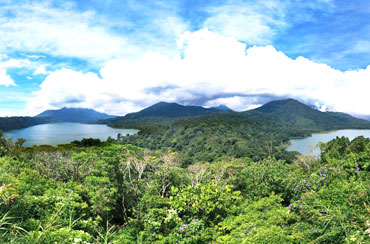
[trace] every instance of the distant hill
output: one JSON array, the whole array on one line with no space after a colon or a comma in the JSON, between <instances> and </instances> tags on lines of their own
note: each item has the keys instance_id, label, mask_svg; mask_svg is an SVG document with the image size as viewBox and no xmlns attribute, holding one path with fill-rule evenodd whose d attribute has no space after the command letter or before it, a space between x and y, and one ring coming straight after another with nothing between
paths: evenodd
<instances>
[{"instance_id":1,"label":"distant hill","mask_svg":"<svg viewBox=\"0 0 370 244\"><path fill-rule=\"evenodd\" d=\"M160 102L138 112L128 114L122 118L129 119L134 119L152 117L164 117L169 118L188 117L207 114L209 113L219 111L214 108L206 108L199 106L186 106L175 103Z\"/></svg>"},{"instance_id":2,"label":"distant hill","mask_svg":"<svg viewBox=\"0 0 370 244\"><path fill-rule=\"evenodd\" d=\"M71 122L86 123L95 121L108 119L116 117L117 116L114 116L103 113L98 112L92 109L80 108L61 108L63 109L55 110L47 110L43 112L36 116L34 117L42 118L40 117L49 118L56 122Z\"/></svg>"},{"instance_id":3,"label":"distant hill","mask_svg":"<svg viewBox=\"0 0 370 244\"><path fill-rule=\"evenodd\" d=\"M141 130L137 134L119 139L120 143L134 145L155 150L163 148L169 148L182 154L182 163L186 165L189 161L212 161L227 155L233 157L247 157L259 160L267 155L293 162L295 153L285 152L285 146L291 138L304 137L308 136L315 132L339 129L370 129L370 122L355 118L347 114L330 112L321 112L297 101L292 99L269 102L256 109L243 112L221 111L214 108L208 109L195 106L183 106L178 104L158 103L139 112L99 122L113 127L126 128L135 128Z\"/></svg>"},{"instance_id":4,"label":"distant hill","mask_svg":"<svg viewBox=\"0 0 370 244\"><path fill-rule=\"evenodd\" d=\"M358 116L358 117L368 121L370 121L370 115L360 115L362 116Z\"/></svg>"},{"instance_id":5,"label":"distant hill","mask_svg":"<svg viewBox=\"0 0 370 244\"><path fill-rule=\"evenodd\" d=\"M243 114L252 117L264 118L303 129L308 130L319 131L350 128L353 129L359 129L370 128L370 122L365 120L356 118L344 113L332 112L322 112L293 99L273 101L255 109L243 112Z\"/></svg>"},{"instance_id":6,"label":"distant hill","mask_svg":"<svg viewBox=\"0 0 370 244\"><path fill-rule=\"evenodd\" d=\"M50 123L50 118L44 118L26 117L0 117L0 130L5 131L20 129L40 124Z\"/></svg>"},{"instance_id":7,"label":"distant hill","mask_svg":"<svg viewBox=\"0 0 370 244\"><path fill-rule=\"evenodd\" d=\"M231 116L235 119L245 117L259 120L262 124L266 122L271 122L280 124L286 126L290 126L307 134L314 132L342 129L370 129L370 122L365 120L356 118L344 113L330 112L322 112L318 110L293 99L288 99L270 102L258 108L242 112L236 112L228 110L226 106L211 108L205 108L198 106L185 106L175 103L169 103L161 102L153 105L138 112L129 114L123 117L118 117L111 119L99 121L99 123L106 124L113 127L130 128L135 128L145 132L150 132L155 131L165 126L169 126L179 119L204 116L211 118L216 116L221 113L226 116Z\"/></svg>"},{"instance_id":8,"label":"distant hill","mask_svg":"<svg viewBox=\"0 0 370 244\"><path fill-rule=\"evenodd\" d=\"M214 109L222 111L234 111L225 105L222 105L222 104L216 107L213 107Z\"/></svg>"},{"instance_id":9,"label":"distant hill","mask_svg":"<svg viewBox=\"0 0 370 244\"><path fill-rule=\"evenodd\" d=\"M160 127L166 126L171 124L175 121L182 118L186 118L200 116L223 112L218 109L214 108L206 108L199 106L187 106L174 103L160 102L135 113L130 113L122 117L118 117L110 119L100 121L97 123L106 124L113 127L128 128L133 128L140 129L141 132L145 131L149 131L156 130Z\"/></svg>"}]
</instances>

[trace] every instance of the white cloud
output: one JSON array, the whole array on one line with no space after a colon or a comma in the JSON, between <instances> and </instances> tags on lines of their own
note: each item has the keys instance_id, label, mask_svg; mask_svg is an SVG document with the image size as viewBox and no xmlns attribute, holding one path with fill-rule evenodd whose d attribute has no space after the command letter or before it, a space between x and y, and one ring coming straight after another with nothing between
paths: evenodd
<instances>
[{"instance_id":1,"label":"white cloud","mask_svg":"<svg viewBox=\"0 0 370 244\"><path fill-rule=\"evenodd\" d=\"M370 66L365 69L344 72L336 70L325 64L319 64L302 57L291 59L271 46L252 47L245 50L246 46L233 38L219 35L207 30L201 30L194 32L187 32L178 40L179 48L177 57L169 57L153 52L146 53L142 58L135 61L124 59L118 59L107 63L100 71L100 76L93 73L83 73L68 69L63 69L50 73L28 104L29 111L39 112L44 109L67 106L80 107L87 107L114 114L122 114L135 111L159 101L173 101L202 104L208 106L214 106L222 103L236 110L242 110L260 105L258 101L247 97L251 94L256 97L268 94L275 96L291 97L310 102L316 102L319 107L331 110L357 114L369 114L368 106L370 98L367 93L370 89Z\"/></svg>"},{"instance_id":2,"label":"white cloud","mask_svg":"<svg viewBox=\"0 0 370 244\"><path fill-rule=\"evenodd\" d=\"M0 68L0 86L14 86L16 85L9 75L7 74L5 69Z\"/></svg>"},{"instance_id":3,"label":"white cloud","mask_svg":"<svg viewBox=\"0 0 370 244\"><path fill-rule=\"evenodd\" d=\"M34 72L34 75L43 75L48 74L44 65L39 66Z\"/></svg>"},{"instance_id":4,"label":"white cloud","mask_svg":"<svg viewBox=\"0 0 370 244\"><path fill-rule=\"evenodd\" d=\"M258 103L258 99L256 98L237 96L233 96L231 97L219 98L207 101L205 104L206 107L216 107L220 105L225 105L230 108L237 111L243 111L253 109L263 105Z\"/></svg>"},{"instance_id":5,"label":"white cloud","mask_svg":"<svg viewBox=\"0 0 370 244\"><path fill-rule=\"evenodd\" d=\"M225 36L236 38L237 40L245 42L249 45L260 45L269 44L271 40L280 29L284 29L288 24L284 21L285 13L285 6L286 2L276 1L259 1L246 3L238 1L229 1L228 4L209 8L208 12L211 16L204 22L204 27L210 30Z\"/></svg>"},{"instance_id":6,"label":"white cloud","mask_svg":"<svg viewBox=\"0 0 370 244\"><path fill-rule=\"evenodd\" d=\"M14 114L14 111L4 110L0 110L0 117L17 116Z\"/></svg>"},{"instance_id":7,"label":"white cloud","mask_svg":"<svg viewBox=\"0 0 370 244\"><path fill-rule=\"evenodd\" d=\"M26 67L31 65L31 62L29 60L25 59L8 59L8 60L1 62L0 63L0 68L6 68L4 69L11 68L17 68Z\"/></svg>"},{"instance_id":8,"label":"white cloud","mask_svg":"<svg viewBox=\"0 0 370 244\"><path fill-rule=\"evenodd\" d=\"M138 52L137 48L129 43L128 39L110 31L107 22L100 23L101 18L92 11L78 12L70 8L60 9L53 8L48 4L26 4L16 6L2 7L0 15L7 16L3 13L12 12L12 17L4 17L0 18L0 31L2 34L0 41L0 46L5 47L7 51L28 52L42 52L57 56L61 56L74 57L88 59L92 61L100 61L121 56L129 56Z\"/></svg>"},{"instance_id":9,"label":"white cloud","mask_svg":"<svg viewBox=\"0 0 370 244\"><path fill-rule=\"evenodd\" d=\"M120 18L104 15L93 10L81 11L72 3L67 1L63 6L56 7L48 1L41 3L25 3L18 6L0 6L0 31L2 35L0 46L4 48L3 52L10 53L17 52L33 59L46 58L41 54L47 54L46 61L51 57L70 57L83 59L99 67L99 65L113 59L122 58L135 60L148 50L155 50L169 54L176 48L175 41L189 26L177 16L175 11L157 10L146 7L139 9L129 9L133 6L128 6L122 11L128 11L126 17L123 13ZM138 14L137 19L129 16Z\"/></svg>"}]
</instances>

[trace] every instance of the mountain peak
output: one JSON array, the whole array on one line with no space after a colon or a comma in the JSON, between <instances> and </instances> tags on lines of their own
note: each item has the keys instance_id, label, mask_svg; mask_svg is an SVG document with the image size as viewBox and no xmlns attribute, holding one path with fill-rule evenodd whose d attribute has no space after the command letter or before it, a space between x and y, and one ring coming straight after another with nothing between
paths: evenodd
<instances>
[{"instance_id":1,"label":"mountain peak","mask_svg":"<svg viewBox=\"0 0 370 244\"><path fill-rule=\"evenodd\" d=\"M234 111L225 105L221 104L219 106L213 107L212 108L222 111Z\"/></svg>"},{"instance_id":2,"label":"mountain peak","mask_svg":"<svg viewBox=\"0 0 370 244\"><path fill-rule=\"evenodd\" d=\"M113 116L103 113L98 112L93 109L83 108L70 108L64 107L58 110L47 110L35 116L36 117L48 117L52 120L58 122L73 122L84 123L91 122L99 120L114 118L116 116Z\"/></svg>"},{"instance_id":3,"label":"mountain peak","mask_svg":"<svg viewBox=\"0 0 370 244\"><path fill-rule=\"evenodd\" d=\"M255 109L254 110L267 113L272 112L274 112L281 109L301 109L305 110L309 109L313 110L312 108L302 103L297 100L290 98L287 99L279 100L272 101L267 103L262 106Z\"/></svg>"},{"instance_id":4,"label":"mountain peak","mask_svg":"<svg viewBox=\"0 0 370 244\"><path fill-rule=\"evenodd\" d=\"M140 111L139 112L127 114L125 117L127 119L135 119L147 117L162 117L173 118L193 116L201 115L217 111L216 109L212 108L206 108L199 106L185 105L181 105L177 103L159 102Z\"/></svg>"},{"instance_id":5,"label":"mountain peak","mask_svg":"<svg viewBox=\"0 0 370 244\"><path fill-rule=\"evenodd\" d=\"M355 118L347 114L341 113L322 112L298 101L290 98L282 100L272 101L258 108L244 112L247 116L260 117L265 117L265 118L300 128L318 130L328 130L346 128L362 128L369 125L367 122L363 120Z\"/></svg>"}]
</instances>

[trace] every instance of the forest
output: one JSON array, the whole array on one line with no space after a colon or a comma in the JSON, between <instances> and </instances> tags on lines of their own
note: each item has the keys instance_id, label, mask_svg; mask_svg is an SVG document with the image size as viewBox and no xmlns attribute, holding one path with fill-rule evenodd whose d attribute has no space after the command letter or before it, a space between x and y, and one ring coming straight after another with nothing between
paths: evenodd
<instances>
[{"instance_id":1,"label":"forest","mask_svg":"<svg viewBox=\"0 0 370 244\"><path fill-rule=\"evenodd\" d=\"M211 162L227 157L241 158L246 157L256 160L260 160L269 156L286 160L290 162L295 158L295 153L285 151L285 145L289 142L289 138L309 136L311 131L296 129L286 125L256 118L250 118L232 113L213 113L215 114L183 118L177 120L167 119L155 120L155 118L145 120L141 119L130 123L135 124L135 128L141 129L138 134L129 136L120 135L117 140L122 144L130 144L153 150L159 150L165 148L179 153L180 157L180 161L182 165L187 165L197 161L204 161ZM130 126L125 120L125 124L114 123L110 126L126 127Z\"/></svg>"},{"instance_id":2,"label":"forest","mask_svg":"<svg viewBox=\"0 0 370 244\"><path fill-rule=\"evenodd\" d=\"M0 130L5 131L11 130L20 129L40 124L50 123L51 122L50 118L29 117L0 117Z\"/></svg>"},{"instance_id":3,"label":"forest","mask_svg":"<svg viewBox=\"0 0 370 244\"><path fill-rule=\"evenodd\" d=\"M179 153L180 162L182 166L188 165L194 162L202 161L211 162L230 157L235 158L249 158L255 161L270 157L290 163L294 161L296 153L286 151L285 149L290 139L306 137L316 132L343 129L370 129L370 122L356 118L344 113L322 112L293 99L284 99L270 102L256 109L241 112L225 111L220 111L213 108L206 109L198 106L184 106L174 103L159 103L137 112L121 117L100 121L102 123L112 127L123 128L134 128L140 130L138 134L129 136L119 135L117 139L121 144L129 144L153 150L161 150L166 149Z\"/></svg>"},{"instance_id":4,"label":"forest","mask_svg":"<svg viewBox=\"0 0 370 244\"><path fill-rule=\"evenodd\" d=\"M276 149L274 133L278 139L280 127L273 133L261 135L251 128L244 135L236 123L225 129L215 121L215 127L203 128L197 127L175 133L178 138L179 148L178 152L143 143L143 148L133 145L121 137L104 141L87 139L56 147L44 146L22 147L22 141L12 142L0 135L0 168L1 176L0 199L0 243L6 243L302 243L370 243L370 139L359 137L351 141L343 137L321 145L321 157L317 159L300 155L287 160L273 155ZM235 142L225 141L218 145L201 144L196 150L210 149L212 160L205 160L195 153L186 160L180 158L194 152L181 145L184 141L181 137L191 136L195 132L197 138L214 133L218 135L227 132L226 138L236 137ZM257 157L249 157L254 154L237 155L236 145L243 136L255 137ZM258 148L267 135L272 142L270 153L258 153ZM186 126L193 121L183 120L177 126ZM225 151L223 158L219 152L223 146ZM199 142L190 140L191 144Z\"/></svg>"}]
</instances>

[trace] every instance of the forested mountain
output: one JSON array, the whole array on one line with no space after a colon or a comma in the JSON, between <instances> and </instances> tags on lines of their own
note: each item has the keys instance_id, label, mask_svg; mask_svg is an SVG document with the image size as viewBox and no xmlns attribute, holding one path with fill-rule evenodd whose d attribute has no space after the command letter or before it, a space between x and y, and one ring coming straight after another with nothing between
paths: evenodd
<instances>
[{"instance_id":1,"label":"forested mountain","mask_svg":"<svg viewBox=\"0 0 370 244\"><path fill-rule=\"evenodd\" d=\"M192 161L214 161L226 155L239 158L248 157L257 160L267 156L272 156L290 161L294 158L293 154L286 152L284 146L291 138L308 136L314 132L336 129L370 128L370 123L343 113L321 112L292 99L274 101L256 109L244 112L220 111L191 106L184 106L177 104L160 103L134 114L130 114L124 117L119 117L101 122L113 127L134 128L141 130L138 134L120 138L120 143L127 143L146 148L155 149L167 148L181 153L182 163L186 164ZM185 117L184 113L194 115Z\"/></svg>"},{"instance_id":2,"label":"forested mountain","mask_svg":"<svg viewBox=\"0 0 370 244\"><path fill-rule=\"evenodd\" d=\"M215 109L222 111L234 111L225 105L220 105L216 107L212 107Z\"/></svg>"},{"instance_id":3,"label":"forested mountain","mask_svg":"<svg viewBox=\"0 0 370 244\"><path fill-rule=\"evenodd\" d=\"M114 116L103 113L98 112L92 109L80 108L61 108L63 109L55 110L47 110L43 112L36 116L34 117L48 117L52 120L56 122L77 122L84 123L113 118L116 116Z\"/></svg>"},{"instance_id":4,"label":"forested mountain","mask_svg":"<svg viewBox=\"0 0 370 244\"><path fill-rule=\"evenodd\" d=\"M170 124L179 119L204 115L217 117L219 113L228 114L234 116L239 116L258 119L262 121L271 121L282 124L292 126L298 129L313 132L340 129L365 129L370 128L370 122L363 119L356 118L348 114L336 112L322 112L293 99L288 99L270 102L258 108L239 113L234 111L223 105L211 108L205 108L198 106L185 106L178 104L161 102L144 109L138 112L129 114L125 116L99 122L115 127L120 127L129 126L141 129L143 125L151 125L158 124L165 125Z\"/></svg>"},{"instance_id":5,"label":"forested mountain","mask_svg":"<svg viewBox=\"0 0 370 244\"><path fill-rule=\"evenodd\" d=\"M364 119L365 120L370 121L370 115L358 115L358 118Z\"/></svg>"},{"instance_id":6,"label":"forested mountain","mask_svg":"<svg viewBox=\"0 0 370 244\"><path fill-rule=\"evenodd\" d=\"M35 125L48 123L50 122L50 118L44 118L26 117L0 117L0 130L5 131L11 130L20 129Z\"/></svg>"},{"instance_id":7,"label":"forested mountain","mask_svg":"<svg viewBox=\"0 0 370 244\"><path fill-rule=\"evenodd\" d=\"M243 112L246 116L259 118L262 119L266 119L296 127L302 129L315 131L319 131L339 129L366 129L370 128L370 122L365 120L356 118L344 113L332 112L322 112L312 108L294 99L287 99L285 100L273 101L255 109Z\"/></svg>"},{"instance_id":8,"label":"forested mountain","mask_svg":"<svg viewBox=\"0 0 370 244\"><path fill-rule=\"evenodd\" d=\"M134 113L130 113L126 115L110 119L98 121L97 123L106 124L112 127L123 128L133 128L138 129L145 133L151 133L156 131L160 128L167 128L173 124L177 120L185 118L189 118L217 113L222 113L226 112L215 108L206 108L199 106L186 106L175 103L160 102L138 112Z\"/></svg>"},{"instance_id":9,"label":"forested mountain","mask_svg":"<svg viewBox=\"0 0 370 244\"><path fill-rule=\"evenodd\" d=\"M177 118L180 117L189 117L193 116L202 115L218 111L218 109L214 108L206 108L199 106L186 106L175 103L160 102L155 104L136 113L130 113L123 117L125 119L135 119L151 117Z\"/></svg>"},{"instance_id":10,"label":"forested mountain","mask_svg":"<svg viewBox=\"0 0 370 244\"><path fill-rule=\"evenodd\" d=\"M136 120L137 124L132 127L140 129L139 133L135 135L119 137L119 142L123 144L130 144L155 150L166 148L180 153L182 164L188 164L193 161L213 161L228 156L239 158L246 157L257 160L268 156L272 156L290 161L294 157L294 153L286 152L283 145L289 141L289 138L308 136L307 132L300 130L272 121L249 118L238 113L232 112L227 112L223 113L214 113L201 116L189 117L176 120L171 120L153 121L145 120L142 125L139 120ZM118 126L121 124L112 124Z\"/></svg>"}]
</instances>

